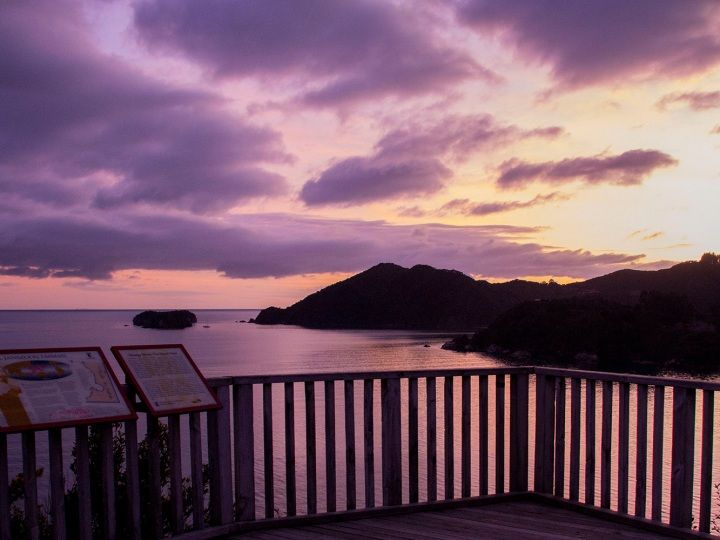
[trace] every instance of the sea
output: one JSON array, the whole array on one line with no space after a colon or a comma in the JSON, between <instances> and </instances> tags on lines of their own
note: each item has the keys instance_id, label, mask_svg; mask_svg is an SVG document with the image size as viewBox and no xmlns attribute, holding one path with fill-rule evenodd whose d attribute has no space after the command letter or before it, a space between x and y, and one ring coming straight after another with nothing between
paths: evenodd
<instances>
[{"instance_id":1,"label":"sea","mask_svg":"<svg viewBox=\"0 0 720 540\"><path fill-rule=\"evenodd\" d=\"M442 349L441 345L456 334L429 332L377 330L317 330L291 326L264 326L247 323L260 311L251 309L231 310L194 310L199 320L193 327L180 330L152 330L132 326L132 317L141 310L76 310L0 311L0 349L100 346L121 381L123 376L109 349L115 345L183 344L205 377L309 373L341 373L367 371L492 367L503 365L502 361L480 353L463 354ZM278 515L284 513L284 405L282 387L275 385L273 396L275 499ZM305 506L304 404L302 388L295 389L298 512ZM256 387L254 397L257 510L260 517L264 506L263 482L264 475L262 429L262 390ZM344 444L342 387L338 386L336 392L337 435L336 439L338 508L344 508ZM324 508L324 420L322 412L322 387L316 387L318 496L318 511ZM425 456L426 440L424 424L425 383L419 379L420 416L419 420L420 476L420 499L427 497ZM438 494L444 493L444 425L442 384L437 385L438 451ZM455 494L459 496L460 478L460 381L455 381ZM630 513L634 511L635 465L634 461L636 401L632 391L630 403ZM670 478L672 391L665 394L664 470L666 479ZM22 468L19 435L8 437L8 458L11 476ZM472 380L472 460L478 455L477 380ZM380 500L379 386L376 390L376 500ZM489 492L495 490L495 436L491 429L489 441ZM716 430L714 436L713 483L720 482L720 435ZM357 453L358 505L362 506L364 499L362 451ZM37 435L38 467L47 466L47 437ZM596 390L597 461L600 455L601 389L599 384ZM73 430L63 430L65 466L71 462ZM356 426L362 425L362 386L357 385L355 391ZM531 410L529 422L530 466L532 470L534 450L534 417ZM613 471L617 465L616 451L618 427L616 415L613 422ZM491 380L489 398L489 419L495 419L495 391ZM403 443L407 449L407 406L403 405ZM41 497L47 498L47 478L41 478L38 487ZM695 509L699 503L699 474L695 474ZM356 427L356 448L362 448L362 429ZM183 459L184 474L188 474L189 453L185 447ZM472 493L478 493L478 475L472 474ZM613 502L617 491L617 474L613 472L612 482ZM669 500L669 482L663 504L666 520ZM696 463L699 463L700 431L696 436ZM404 481L408 478L407 457L403 454ZM506 405L505 430L508 441L509 409ZM720 418L720 400L715 399L715 418ZM712 510L720 515L720 496L720 492ZM569 439L568 435L565 471L569 470ZM653 441L650 433L647 454L652 457ZM702 412L698 393L697 426ZM582 462L579 478L584 479L586 465ZM653 413L651 405L647 424L652 427ZM598 466L596 483L599 498L600 474ZM72 485L72 475L68 470L66 484ZM585 455L583 426L581 456ZM187 443L187 429L184 425L183 440ZM613 410L618 411L616 390ZM569 387L565 410L569 411ZM649 400L652 404L653 390L651 386ZM650 488L648 484L648 509L650 502ZM535 394L531 385L531 404ZM581 501L585 493L581 482ZM569 412L565 424L569 430Z\"/></svg>"},{"instance_id":2,"label":"sea","mask_svg":"<svg viewBox=\"0 0 720 540\"><path fill-rule=\"evenodd\" d=\"M235 310L193 310L199 320L193 327L179 330L143 329L132 325L132 318L139 310L0 311L0 349L27 348L101 346L119 376L120 371L110 352L110 346L118 345L183 344L206 377L237 375L249 375L443 368L474 366L498 366L499 362L488 356L480 354L465 355L441 349L441 345L454 334L381 330L317 330L291 326L262 326L245 322L258 315L259 310L239 309Z\"/></svg>"}]
</instances>

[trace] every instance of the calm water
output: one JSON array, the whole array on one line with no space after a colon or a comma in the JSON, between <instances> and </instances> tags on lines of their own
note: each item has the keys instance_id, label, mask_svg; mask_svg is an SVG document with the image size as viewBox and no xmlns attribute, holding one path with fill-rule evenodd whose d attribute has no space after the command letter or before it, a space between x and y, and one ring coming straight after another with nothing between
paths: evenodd
<instances>
[{"instance_id":1,"label":"calm water","mask_svg":"<svg viewBox=\"0 0 720 540\"><path fill-rule=\"evenodd\" d=\"M449 336L429 333L398 331L330 331L281 326L261 326L239 323L257 315L255 310L198 310L198 325L184 330L149 330L132 327L131 320L136 311L0 311L0 348L101 346L116 371L121 373L108 349L113 345L184 343L206 377L246 374L273 374L497 366L501 362L480 354L465 355L442 350L440 346ZM280 513L284 513L284 400L279 385L274 391L274 436L275 505ZM296 384L296 456L298 487L298 512L305 508L304 402L302 387ZM344 508L345 449L343 418L343 386L336 384L336 434L338 494L338 509ZM322 385L316 384L318 510L324 509L324 410ZM255 388L255 434L257 513L262 516L264 475L261 406L261 392ZM420 500L426 496L425 429L425 384L422 378L419 383ZM442 380L438 380L437 393L438 443L438 494L444 493L444 436ZM460 380L455 383L455 495L460 496ZM381 501L379 384L376 383L375 437L376 453L376 501ZM636 402L632 391L631 398L630 512L634 510L635 465L634 460ZM664 454L665 478L669 478L672 392L667 391ZM356 447L362 449L362 386L355 383ZM473 380L472 445L473 467L478 454L477 380ZM10 468L19 472L21 461L18 435L9 438ZM491 425L489 437L489 486L492 493L495 486L494 432ZM362 451L357 451L358 506L364 503ZM597 385L597 461L600 455L601 394ZM715 433L714 480L720 479L720 441ZM41 433L38 437L38 463L45 466L46 438ZM614 398L613 454L616 463L617 425L617 388ZM491 376L489 388L490 419L494 419L494 380ZM534 427L531 405L530 428L530 467L533 462ZM70 461L69 451L72 446L72 430L66 430L66 464ZM406 448L407 407L403 406L403 436ZM509 407L506 407L505 440L509 440ZM472 494L478 493L478 477L474 472ZM613 498L617 488L617 476L613 469ZM650 434L647 448L651 457L653 441ZM720 400L716 400L716 418L720 418ZM597 497L600 484L599 467L596 473ZM696 448L699 464L700 436L698 432ZM569 385L566 424L569 430ZM702 410L698 394L698 426ZM406 483L407 479L407 458L403 455ZM581 501L584 468L581 462ZM652 427L653 412L651 406L648 421ZM584 424L581 455L584 456ZM569 458L569 436L565 455ZM46 493L42 480L39 492ZM183 465L190 463L186 452ZM648 484L648 509L650 505L650 488ZM669 497L666 493L664 502L666 509ZM505 455L506 470L510 459ZM534 391L531 383L531 404ZM700 476L695 473L696 486ZM649 398L652 404L652 387Z\"/></svg>"},{"instance_id":2,"label":"calm water","mask_svg":"<svg viewBox=\"0 0 720 540\"><path fill-rule=\"evenodd\" d=\"M440 345L447 340L447 335L400 331L339 331L315 330L283 326L262 326L235 322L249 319L257 314L256 310L196 310L198 324L191 328L180 330L150 330L133 327L131 321L136 311L0 311L0 348L101 346L117 371L109 350L112 345L183 343L206 377L229 375L357 371L370 370L419 369L433 367L494 366L498 361L481 355L463 355L440 349Z\"/></svg>"}]
</instances>

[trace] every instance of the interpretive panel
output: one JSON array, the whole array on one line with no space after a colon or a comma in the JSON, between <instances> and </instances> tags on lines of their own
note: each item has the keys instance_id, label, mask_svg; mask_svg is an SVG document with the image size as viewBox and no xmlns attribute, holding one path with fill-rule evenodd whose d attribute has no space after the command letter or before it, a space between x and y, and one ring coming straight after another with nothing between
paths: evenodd
<instances>
[{"instance_id":1,"label":"interpretive panel","mask_svg":"<svg viewBox=\"0 0 720 540\"><path fill-rule=\"evenodd\" d=\"M0 350L0 432L12 432L134 419L136 418L100 348L80 348Z\"/></svg>"},{"instance_id":2,"label":"interpretive panel","mask_svg":"<svg viewBox=\"0 0 720 540\"><path fill-rule=\"evenodd\" d=\"M188 353L181 344L168 345L122 346L111 347L112 352L127 375L150 413L155 416L162 416L201 410L217 409L221 406L217 399Z\"/></svg>"}]
</instances>

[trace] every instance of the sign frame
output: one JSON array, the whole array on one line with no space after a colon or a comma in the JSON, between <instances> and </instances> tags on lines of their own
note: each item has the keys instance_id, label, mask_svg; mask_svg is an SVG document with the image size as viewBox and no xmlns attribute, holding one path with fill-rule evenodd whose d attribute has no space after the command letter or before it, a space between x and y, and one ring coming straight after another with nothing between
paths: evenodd
<instances>
[{"instance_id":1,"label":"sign frame","mask_svg":"<svg viewBox=\"0 0 720 540\"><path fill-rule=\"evenodd\" d=\"M134 391L136 392L149 414L156 418L181 414L222 409L222 405L219 401L215 392L201 372L185 347L181 344L146 344L144 345L134 345L112 346L111 351L125 374ZM193 406L177 407L170 409L158 410L140 385L134 371L128 364L122 355L122 351L143 350L151 350L153 349L179 349L214 401L214 404L205 404Z\"/></svg>"},{"instance_id":2,"label":"sign frame","mask_svg":"<svg viewBox=\"0 0 720 540\"><path fill-rule=\"evenodd\" d=\"M103 352L101 347L95 346L88 347L68 347L44 348L0 349L0 355L21 354L32 354L74 352L96 352L115 386L122 402L126 405L129 414L98 418L92 418L65 420L54 422L45 422L34 424L28 424L20 426L0 426L0 433L5 434L40 431L58 428L65 428L86 425L95 425L113 423L123 421L136 421L138 417L134 407L128 399L125 388L119 381Z\"/></svg>"}]
</instances>

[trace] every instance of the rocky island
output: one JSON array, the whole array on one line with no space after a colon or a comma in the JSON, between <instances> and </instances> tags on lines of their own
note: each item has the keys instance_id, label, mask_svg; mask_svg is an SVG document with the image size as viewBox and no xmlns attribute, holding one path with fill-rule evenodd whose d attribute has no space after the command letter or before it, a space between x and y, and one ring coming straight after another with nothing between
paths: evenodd
<instances>
[{"instance_id":1,"label":"rocky island","mask_svg":"<svg viewBox=\"0 0 720 540\"><path fill-rule=\"evenodd\" d=\"M148 310L135 315L133 319L133 325L144 328L159 329L181 329L190 327L197 322L197 318L195 314L188 310L156 311Z\"/></svg>"}]
</instances>

